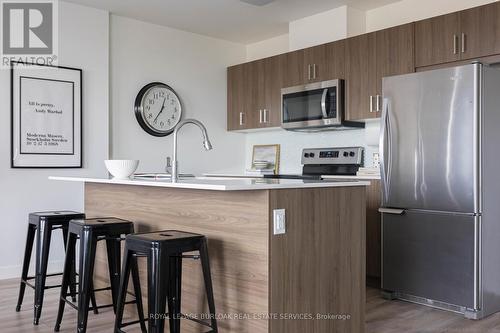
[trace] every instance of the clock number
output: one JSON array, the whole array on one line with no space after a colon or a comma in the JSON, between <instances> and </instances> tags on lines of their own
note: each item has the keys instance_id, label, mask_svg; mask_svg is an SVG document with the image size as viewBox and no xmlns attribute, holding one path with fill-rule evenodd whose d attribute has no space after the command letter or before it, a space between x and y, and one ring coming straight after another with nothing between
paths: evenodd
<instances>
[{"instance_id":1,"label":"clock number","mask_svg":"<svg viewBox=\"0 0 500 333\"><path fill-rule=\"evenodd\" d=\"M151 119L153 116L153 114L151 113L148 114L148 119Z\"/></svg>"},{"instance_id":2,"label":"clock number","mask_svg":"<svg viewBox=\"0 0 500 333\"><path fill-rule=\"evenodd\" d=\"M164 127L164 123L162 120L160 123L161 128L162 127Z\"/></svg>"}]
</instances>

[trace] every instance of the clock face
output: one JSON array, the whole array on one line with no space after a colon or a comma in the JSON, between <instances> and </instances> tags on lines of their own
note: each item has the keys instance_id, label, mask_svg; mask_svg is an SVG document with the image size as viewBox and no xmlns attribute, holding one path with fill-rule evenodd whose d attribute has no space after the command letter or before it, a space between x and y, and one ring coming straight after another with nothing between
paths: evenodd
<instances>
[{"instance_id":1,"label":"clock face","mask_svg":"<svg viewBox=\"0 0 500 333\"><path fill-rule=\"evenodd\" d=\"M139 93L136 99L136 117L143 129L150 134L156 136L165 136L172 133L175 127L180 122L182 110L180 99L172 88L162 83L151 83L143 88Z\"/></svg>"}]
</instances>

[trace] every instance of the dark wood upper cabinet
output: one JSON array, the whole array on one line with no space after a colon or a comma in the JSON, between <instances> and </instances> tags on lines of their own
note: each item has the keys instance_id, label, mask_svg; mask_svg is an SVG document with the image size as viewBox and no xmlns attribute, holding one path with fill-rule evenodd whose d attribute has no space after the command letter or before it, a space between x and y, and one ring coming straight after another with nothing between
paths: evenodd
<instances>
[{"instance_id":1,"label":"dark wood upper cabinet","mask_svg":"<svg viewBox=\"0 0 500 333\"><path fill-rule=\"evenodd\" d=\"M380 96L382 95L382 77L411 73L415 71L414 54L414 25L411 23L392 28L382 30L376 32L376 71L377 89L376 93Z\"/></svg>"},{"instance_id":2,"label":"dark wood upper cabinet","mask_svg":"<svg viewBox=\"0 0 500 333\"><path fill-rule=\"evenodd\" d=\"M227 77L227 101L228 105L227 120L227 126L228 130L244 130L265 127L275 127L280 126L282 73L282 66L283 56L277 56L259 60L243 64L234 66L228 68Z\"/></svg>"},{"instance_id":3,"label":"dark wood upper cabinet","mask_svg":"<svg viewBox=\"0 0 500 333\"><path fill-rule=\"evenodd\" d=\"M466 10L424 20L415 23L415 35L416 67L423 67L464 60L485 57L493 55L500 54L500 3L497 2Z\"/></svg>"},{"instance_id":4,"label":"dark wood upper cabinet","mask_svg":"<svg viewBox=\"0 0 500 333\"><path fill-rule=\"evenodd\" d=\"M263 108L263 118L259 127L279 127L281 124L281 90L283 82L283 64L285 56L281 55L265 58L265 63L264 65L265 71L264 75L265 79L265 102Z\"/></svg>"},{"instance_id":5,"label":"dark wood upper cabinet","mask_svg":"<svg viewBox=\"0 0 500 333\"><path fill-rule=\"evenodd\" d=\"M337 79L345 79L346 72L345 59L345 40L341 40L325 44L326 58L327 59L325 67L326 75L320 74L324 76L324 80Z\"/></svg>"},{"instance_id":6,"label":"dark wood upper cabinet","mask_svg":"<svg viewBox=\"0 0 500 333\"><path fill-rule=\"evenodd\" d=\"M343 78L345 69L344 60L344 41L342 40L287 53L284 57L283 67L283 87L289 87L334 79Z\"/></svg>"},{"instance_id":7,"label":"dark wood upper cabinet","mask_svg":"<svg viewBox=\"0 0 500 333\"><path fill-rule=\"evenodd\" d=\"M417 67L427 66L447 62L456 61L460 59L459 44L459 19L460 15L457 13L453 13L415 22L415 63Z\"/></svg>"},{"instance_id":8,"label":"dark wood upper cabinet","mask_svg":"<svg viewBox=\"0 0 500 333\"><path fill-rule=\"evenodd\" d=\"M325 44L316 46L304 49L304 53L303 72L304 72L303 83L316 82L324 81L329 79L328 72L328 64L332 59L328 57L327 52L327 48Z\"/></svg>"},{"instance_id":9,"label":"dark wood upper cabinet","mask_svg":"<svg viewBox=\"0 0 500 333\"><path fill-rule=\"evenodd\" d=\"M500 3L496 2L491 4L474 8L460 12L460 47L461 59L469 59L493 55L500 54Z\"/></svg>"},{"instance_id":10,"label":"dark wood upper cabinet","mask_svg":"<svg viewBox=\"0 0 500 333\"><path fill-rule=\"evenodd\" d=\"M237 130L246 128L243 117L244 117L245 94L244 87L244 70L243 72L244 65L236 65L228 68L227 73L227 126L228 130Z\"/></svg>"},{"instance_id":11,"label":"dark wood upper cabinet","mask_svg":"<svg viewBox=\"0 0 500 333\"><path fill-rule=\"evenodd\" d=\"M371 110L373 106L373 96L376 91L375 69L376 65L376 54L374 45L375 43L375 33L371 33L350 38L346 40L345 50L346 90L345 94L346 98L346 111L345 118L348 120L357 120L371 118L376 116Z\"/></svg>"},{"instance_id":12,"label":"dark wood upper cabinet","mask_svg":"<svg viewBox=\"0 0 500 333\"><path fill-rule=\"evenodd\" d=\"M346 120L361 120L380 117L382 109L382 78L386 76L402 74L414 72L414 36L413 24L404 25L350 38L346 42Z\"/></svg>"},{"instance_id":13,"label":"dark wood upper cabinet","mask_svg":"<svg viewBox=\"0 0 500 333\"><path fill-rule=\"evenodd\" d=\"M304 68L304 50L299 50L284 54L284 60L282 64L283 68L283 87L290 87L300 85L305 83L305 78L308 73L305 73Z\"/></svg>"}]
</instances>

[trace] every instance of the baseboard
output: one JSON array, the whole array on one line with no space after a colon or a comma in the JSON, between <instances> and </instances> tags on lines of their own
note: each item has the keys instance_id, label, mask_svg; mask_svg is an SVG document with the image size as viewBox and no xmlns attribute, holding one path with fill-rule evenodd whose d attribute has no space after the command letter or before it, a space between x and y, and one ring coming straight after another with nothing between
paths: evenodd
<instances>
[{"instance_id":1,"label":"baseboard","mask_svg":"<svg viewBox=\"0 0 500 333\"><path fill-rule=\"evenodd\" d=\"M22 265L17 265L15 266L6 266L0 267L0 280L3 280L16 278L20 278L22 269ZM48 274L62 272L63 264L63 260L59 260L57 261L52 261L48 263L48 267L47 272ZM34 276L35 267L34 263L30 266L29 276Z\"/></svg>"}]
</instances>

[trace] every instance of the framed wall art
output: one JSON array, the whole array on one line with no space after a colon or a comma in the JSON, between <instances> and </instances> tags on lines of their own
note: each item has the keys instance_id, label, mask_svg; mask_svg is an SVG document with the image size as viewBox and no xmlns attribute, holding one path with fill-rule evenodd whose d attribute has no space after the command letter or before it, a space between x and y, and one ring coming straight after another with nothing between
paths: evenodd
<instances>
[{"instance_id":1,"label":"framed wall art","mask_svg":"<svg viewBox=\"0 0 500 333\"><path fill-rule=\"evenodd\" d=\"M251 170L259 170L263 171L268 170L275 174L279 174L280 152L280 144L272 144L268 145L253 145L252 161Z\"/></svg>"},{"instance_id":2,"label":"framed wall art","mask_svg":"<svg viewBox=\"0 0 500 333\"><path fill-rule=\"evenodd\" d=\"M11 167L16 168L82 168L82 70L74 68L39 65L20 62L11 62Z\"/></svg>"}]
</instances>

